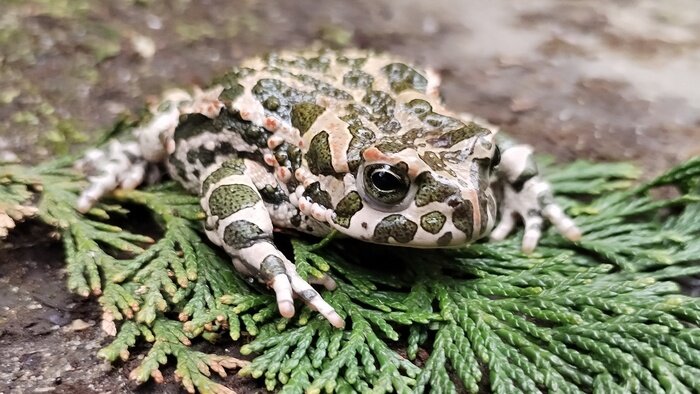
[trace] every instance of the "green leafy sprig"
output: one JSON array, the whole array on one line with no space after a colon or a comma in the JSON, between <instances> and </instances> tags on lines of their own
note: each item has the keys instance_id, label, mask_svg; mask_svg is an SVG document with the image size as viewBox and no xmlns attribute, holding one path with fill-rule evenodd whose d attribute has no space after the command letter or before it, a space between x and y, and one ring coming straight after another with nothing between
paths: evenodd
<instances>
[{"instance_id":1,"label":"green leafy sprig","mask_svg":"<svg viewBox=\"0 0 700 394\"><path fill-rule=\"evenodd\" d=\"M211 371L225 377L226 369L241 368L239 375L262 379L267 389L288 392L481 392L700 392L700 300L684 295L673 279L700 273L700 158L693 159L644 184L636 184L637 170L628 164L596 164L578 162L563 166L548 164L544 169L560 200L586 234L575 246L552 231L546 232L536 253L528 256L519 253L519 235L498 244L481 243L459 250L421 251L366 245L358 249L356 241L329 238L318 243L303 237L290 239L294 262L302 276L332 275L339 288L322 294L348 322L345 330L336 330L309 308L302 308L292 321L279 317L271 292L236 275L227 259L202 234L197 200L171 183L147 190L121 191L83 216L72 207L85 182L62 161L31 168L14 165L0 165L0 228L10 229L14 223L34 214L58 229L65 246L69 288L80 295L96 294L103 311L102 326L115 340L98 354L109 361L130 359L130 352L138 343L151 343L150 349L130 376L137 381L162 380L161 366L171 360L176 362L176 376L188 391L225 393L231 391L211 377ZM251 362L194 350L190 345L194 340L220 341L226 339L242 342L241 353L255 356ZM134 208L141 216L145 210L154 220L148 235L125 228L134 220ZM652 189L671 185L679 192L664 198L651 198Z\"/></svg>"}]
</instances>

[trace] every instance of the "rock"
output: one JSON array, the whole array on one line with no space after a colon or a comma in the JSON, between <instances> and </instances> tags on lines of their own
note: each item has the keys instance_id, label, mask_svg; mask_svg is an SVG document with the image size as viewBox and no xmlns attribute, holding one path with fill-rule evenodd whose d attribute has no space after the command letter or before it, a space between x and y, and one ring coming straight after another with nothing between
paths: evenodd
<instances>
[{"instance_id":1,"label":"rock","mask_svg":"<svg viewBox=\"0 0 700 394\"><path fill-rule=\"evenodd\" d=\"M95 325L95 321L84 321L81 319L75 319L68 325L63 328L64 332L82 331L91 327Z\"/></svg>"}]
</instances>

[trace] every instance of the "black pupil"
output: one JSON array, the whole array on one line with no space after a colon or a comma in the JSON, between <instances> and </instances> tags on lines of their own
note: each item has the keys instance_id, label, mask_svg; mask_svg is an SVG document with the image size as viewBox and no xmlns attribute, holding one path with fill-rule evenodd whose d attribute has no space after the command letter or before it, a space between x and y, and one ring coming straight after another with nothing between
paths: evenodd
<instances>
[{"instance_id":1,"label":"black pupil","mask_svg":"<svg viewBox=\"0 0 700 394\"><path fill-rule=\"evenodd\" d=\"M382 191L394 191L399 189L403 187L403 183L401 179L396 175L388 171L384 170L379 170L372 173L371 178L373 185L378 189Z\"/></svg>"}]
</instances>

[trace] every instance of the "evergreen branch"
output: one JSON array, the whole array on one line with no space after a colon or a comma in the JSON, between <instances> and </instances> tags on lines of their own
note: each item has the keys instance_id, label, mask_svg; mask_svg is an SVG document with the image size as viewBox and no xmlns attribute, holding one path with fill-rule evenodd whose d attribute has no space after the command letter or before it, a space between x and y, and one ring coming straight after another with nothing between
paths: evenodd
<instances>
[{"instance_id":1,"label":"evergreen branch","mask_svg":"<svg viewBox=\"0 0 700 394\"><path fill-rule=\"evenodd\" d=\"M391 257L385 267L367 267L353 242L327 238L316 244L293 238L294 261L302 276L332 275L340 287L323 295L349 323L345 331L335 329L307 307L291 320L279 318L272 294L246 282L207 242L198 223L202 217L196 197L188 196L172 183L141 191L121 191L83 216L73 209L76 193L84 187L82 179L66 167L69 161L51 163L32 168L10 165L0 166L0 232L33 213L60 230L66 255L69 288L82 295L97 294L103 311L102 328L115 339L98 354L109 361L130 359L130 350L142 342L152 345L131 376L139 382L163 379L160 369L169 359L175 361L177 377L188 391L223 393L230 391L210 378L212 371L224 377L227 369L242 367L241 375L263 379L267 388L290 393L330 391L434 391L555 392L607 391L699 392L700 385L700 300L680 294L679 286L669 280L699 273L698 257L700 250L700 159L694 159L645 184L631 187L638 174L632 166L577 162L567 166L545 166L556 192L586 234L576 246L548 230L534 255L520 254L518 237L495 244L479 244L456 250L419 252L372 246L373 251ZM250 364L233 358L194 351L189 344L199 338L216 342L224 333L234 340L256 337L241 348L242 353L257 355ZM157 239L114 225L114 218L129 219L129 206L145 206L161 229ZM681 195L662 199L649 197L652 187L677 185Z\"/></svg>"}]
</instances>

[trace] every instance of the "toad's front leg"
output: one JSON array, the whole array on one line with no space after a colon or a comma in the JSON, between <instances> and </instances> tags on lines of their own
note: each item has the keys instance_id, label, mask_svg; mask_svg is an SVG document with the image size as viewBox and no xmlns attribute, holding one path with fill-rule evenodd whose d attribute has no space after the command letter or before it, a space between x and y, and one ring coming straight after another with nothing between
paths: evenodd
<instances>
[{"instance_id":1,"label":"toad's front leg","mask_svg":"<svg viewBox=\"0 0 700 394\"><path fill-rule=\"evenodd\" d=\"M344 321L337 313L297 272L295 267L274 245L272 236L273 228L272 221L259 193L250 176L253 163L241 158L234 158L225 162L203 180L201 192L201 204L207 216L205 225L207 235L213 242L222 247L232 257L234 265L239 272L254 277L270 286L275 292L279 311L282 316L289 318L295 314L293 295L298 295L311 307L317 310L334 326L340 328L344 327ZM327 288L333 286L333 281L326 281Z\"/></svg>"},{"instance_id":2,"label":"toad's front leg","mask_svg":"<svg viewBox=\"0 0 700 394\"><path fill-rule=\"evenodd\" d=\"M500 208L501 221L491 233L491 239L496 240L504 239L514 228L517 217L521 218L525 225L525 230L522 243L522 250L527 253L532 252L536 247L540 237L544 218L548 219L557 229L561 233L570 240L577 241L581 238L581 232L575 224L554 201L549 184L539 176L531 147L523 144L518 144L503 135L499 135L499 147L501 151L501 159L498 169L499 180L503 185L503 196Z\"/></svg>"}]
</instances>

